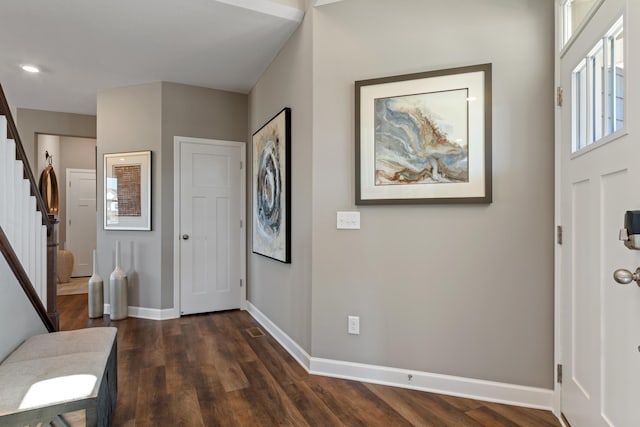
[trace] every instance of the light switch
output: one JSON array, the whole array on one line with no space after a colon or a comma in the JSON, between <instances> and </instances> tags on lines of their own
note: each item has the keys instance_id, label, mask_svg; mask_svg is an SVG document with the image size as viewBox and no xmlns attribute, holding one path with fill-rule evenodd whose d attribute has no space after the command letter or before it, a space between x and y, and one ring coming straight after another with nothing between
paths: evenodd
<instances>
[{"instance_id":1,"label":"light switch","mask_svg":"<svg viewBox=\"0 0 640 427\"><path fill-rule=\"evenodd\" d=\"M360 211L337 211L337 229L360 229Z\"/></svg>"}]
</instances>

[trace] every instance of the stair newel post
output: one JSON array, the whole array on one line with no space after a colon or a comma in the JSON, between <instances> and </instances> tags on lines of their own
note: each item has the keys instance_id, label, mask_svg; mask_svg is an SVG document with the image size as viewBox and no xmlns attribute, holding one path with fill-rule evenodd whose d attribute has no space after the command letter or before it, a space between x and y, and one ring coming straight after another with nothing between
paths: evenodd
<instances>
[{"instance_id":1,"label":"stair newel post","mask_svg":"<svg viewBox=\"0 0 640 427\"><path fill-rule=\"evenodd\" d=\"M56 294L57 296L57 272L58 228L59 220L57 216L48 214L49 222L47 226L47 315L55 327L55 330L59 330L59 314L57 311Z\"/></svg>"}]
</instances>

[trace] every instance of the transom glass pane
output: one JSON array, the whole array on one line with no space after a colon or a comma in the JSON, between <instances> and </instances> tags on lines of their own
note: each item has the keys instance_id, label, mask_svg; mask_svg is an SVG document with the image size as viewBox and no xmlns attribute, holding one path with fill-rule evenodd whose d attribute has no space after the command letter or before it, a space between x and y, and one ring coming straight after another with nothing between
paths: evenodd
<instances>
[{"instance_id":1,"label":"transom glass pane","mask_svg":"<svg viewBox=\"0 0 640 427\"><path fill-rule=\"evenodd\" d=\"M591 69L591 95L593 104L591 120L591 130L594 141L600 139L603 135L604 109L604 44L602 41L592 53L589 58Z\"/></svg>"},{"instance_id":2,"label":"transom glass pane","mask_svg":"<svg viewBox=\"0 0 640 427\"><path fill-rule=\"evenodd\" d=\"M563 26L563 38L562 45L564 45L571 37L582 22L593 5L597 0L565 0L562 4Z\"/></svg>"},{"instance_id":3,"label":"transom glass pane","mask_svg":"<svg viewBox=\"0 0 640 427\"><path fill-rule=\"evenodd\" d=\"M624 37L623 16L602 36L587 55L579 63L574 69L572 75L572 119L573 123L572 142L572 151L575 152L623 128L624 124L625 73L624 66Z\"/></svg>"},{"instance_id":4,"label":"transom glass pane","mask_svg":"<svg viewBox=\"0 0 640 427\"><path fill-rule=\"evenodd\" d=\"M618 32L611 35L609 39L610 49L607 67L608 71L609 84L611 88L608 98L609 108L609 113L607 119L608 132L612 133L623 128L624 122L624 54L624 32L621 27Z\"/></svg>"},{"instance_id":5,"label":"transom glass pane","mask_svg":"<svg viewBox=\"0 0 640 427\"><path fill-rule=\"evenodd\" d=\"M573 143L573 152L577 151L587 146L587 68L584 61L573 71L573 120L574 124Z\"/></svg>"}]
</instances>

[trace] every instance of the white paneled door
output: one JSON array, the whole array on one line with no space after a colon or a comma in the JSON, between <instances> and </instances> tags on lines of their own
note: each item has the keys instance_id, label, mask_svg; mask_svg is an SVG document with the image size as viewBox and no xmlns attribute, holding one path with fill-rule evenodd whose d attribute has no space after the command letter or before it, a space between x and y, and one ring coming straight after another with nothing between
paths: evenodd
<instances>
[{"instance_id":1,"label":"white paneled door","mask_svg":"<svg viewBox=\"0 0 640 427\"><path fill-rule=\"evenodd\" d=\"M179 241L180 314L189 314L241 308L241 251L244 247L241 241L242 232L243 180L243 146L239 143L176 137L179 157L179 229L176 236Z\"/></svg>"},{"instance_id":2,"label":"white paneled door","mask_svg":"<svg viewBox=\"0 0 640 427\"><path fill-rule=\"evenodd\" d=\"M558 2L562 25L570 25L569 34L573 34L559 54L558 68L563 100L559 111L559 217L563 230L562 243L559 247L559 361L562 365L561 411L573 427L610 426L629 427L640 426L640 289L634 281L625 285L616 283L612 273L621 267L635 272L640 263L640 251L627 249L619 238L626 210L640 210L640 138L637 131L640 118L639 92L640 58L636 50L640 45L640 0L600 0L585 2L563 0ZM582 22L571 21L571 5L577 8L586 2L589 9L581 10Z\"/></svg>"},{"instance_id":3,"label":"white paneled door","mask_svg":"<svg viewBox=\"0 0 640 427\"><path fill-rule=\"evenodd\" d=\"M73 253L74 263L71 277L84 277L92 275L92 257L93 251L96 247L96 226L97 222L96 211L96 170L72 169L66 169L66 194L67 198L66 207L66 244L65 248Z\"/></svg>"}]
</instances>

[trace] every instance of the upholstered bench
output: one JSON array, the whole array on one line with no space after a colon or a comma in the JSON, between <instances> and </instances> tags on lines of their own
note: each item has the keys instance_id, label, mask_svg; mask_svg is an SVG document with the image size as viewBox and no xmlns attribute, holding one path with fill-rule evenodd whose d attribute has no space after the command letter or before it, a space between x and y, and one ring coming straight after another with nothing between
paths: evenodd
<instances>
[{"instance_id":1,"label":"upholstered bench","mask_svg":"<svg viewBox=\"0 0 640 427\"><path fill-rule=\"evenodd\" d=\"M88 427L99 426L110 427L115 406L117 391L117 355L116 328L108 327L101 327L39 335L29 338L0 364L0 426L34 426L40 423L47 425L61 414L86 409L86 423Z\"/></svg>"}]
</instances>

